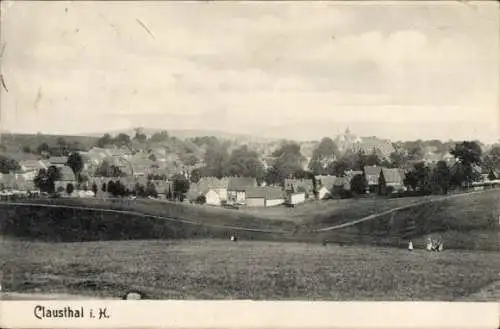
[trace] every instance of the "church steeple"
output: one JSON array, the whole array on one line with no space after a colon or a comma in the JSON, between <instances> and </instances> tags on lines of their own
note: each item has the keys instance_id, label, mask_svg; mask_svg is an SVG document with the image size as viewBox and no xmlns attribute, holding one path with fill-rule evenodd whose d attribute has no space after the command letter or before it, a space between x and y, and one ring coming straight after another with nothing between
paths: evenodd
<instances>
[{"instance_id":1,"label":"church steeple","mask_svg":"<svg viewBox=\"0 0 500 329\"><path fill-rule=\"evenodd\" d=\"M349 136L351 133L349 126L348 125L345 131L345 135Z\"/></svg>"}]
</instances>

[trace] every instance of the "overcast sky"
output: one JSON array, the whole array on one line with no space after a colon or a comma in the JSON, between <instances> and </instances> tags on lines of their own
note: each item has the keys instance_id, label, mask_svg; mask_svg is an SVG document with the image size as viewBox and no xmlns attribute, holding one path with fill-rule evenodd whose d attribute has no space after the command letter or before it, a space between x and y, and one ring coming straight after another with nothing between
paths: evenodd
<instances>
[{"instance_id":1,"label":"overcast sky","mask_svg":"<svg viewBox=\"0 0 500 329\"><path fill-rule=\"evenodd\" d=\"M349 125L354 133L399 139L436 138L496 140L500 137L499 80L499 6L497 2L392 2L383 6L379 3L305 2L131 2L43 2L3 1L1 39L4 48L1 69L8 92L1 88L1 125L4 130L24 132L73 133L97 132L139 126L170 129L213 129L262 135L312 139L339 133Z\"/></svg>"}]
</instances>

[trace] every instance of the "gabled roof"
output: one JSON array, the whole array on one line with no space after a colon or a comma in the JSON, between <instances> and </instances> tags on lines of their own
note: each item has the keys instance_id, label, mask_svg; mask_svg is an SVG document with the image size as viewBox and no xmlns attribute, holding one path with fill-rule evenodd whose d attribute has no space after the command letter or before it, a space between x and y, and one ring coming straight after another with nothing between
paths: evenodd
<instances>
[{"instance_id":1,"label":"gabled roof","mask_svg":"<svg viewBox=\"0 0 500 329\"><path fill-rule=\"evenodd\" d=\"M306 191L312 191L314 186L313 180L311 179L285 179L284 184L285 189L290 189L293 187L294 191L298 191L300 187Z\"/></svg>"},{"instance_id":2,"label":"gabled roof","mask_svg":"<svg viewBox=\"0 0 500 329\"><path fill-rule=\"evenodd\" d=\"M205 189L227 189L229 184L229 179L227 178L223 178L219 179L215 177L203 177L199 180L198 185L201 187Z\"/></svg>"},{"instance_id":3,"label":"gabled roof","mask_svg":"<svg viewBox=\"0 0 500 329\"><path fill-rule=\"evenodd\" d=\"M403 185L404 177L404 172L402 169L392 168L382 168L382 173L383 173L386 184L398 184Z\"/></svg>"},{"instance_id":4,"label":"gabled roof","mask_svg":"<svg viewBox=\"0 0 500 329\"><path fill-rule=\"evenodd\" d=\"M378 166L364 166L364 169L365 175L370 176L377 176L377 179L382 169L382 167Z\"/></svg>"},{"instance_id":5,"label":"gabled roof","mask_svg":"<svg viewBox=\"0 0 500 329\"><path fill-rule=\"evenodd\" d=\"M68 157L60 156L58 157L51 157L47 160L52 164L66 164Z\"/></svg>"},{"instance_id":6,"label":"gabled roof","mask_svg":"<svg viewBox=\"0 0 500 329\"><path fill-rule=\"evenodd\" d=\"M246 198L264 198L265 200L269 200L284 199L286 196L285 192L280 188L278 187L272 187L268 186L264 187L260 187L254 186L256 187L250 187L246 189Z\"/></svg>"},{"instance_id":7,"label":"gabled roof","mask_svg":"<svg viewBox=\"0 0 500 329\"><path fill-rule=\"evenodd\" d=\"M21 167L28 171L43 169L47 168L47 167L44 162L43 162L39 160L24 160L19 163Z\"/></svg>"},{"instance_id":8,"label":"gabled roof","mask_svg":"<svg viewBox=\"0 0 500 329\"><path fill-rule=\"evenodd\" d=\"M67 166L64 166L59 169L61 176L62 177L58 180L61 181L75 181L76 179L74 174L71 168Z\"/></svg>"},{"instance_id":9,"label":"gabled roof","mask_svg":"<svg viewBox=\"0 0 500 329\"><path fill-rule=\"evenodd\" d=\"M243 177L230 177L229 180L228 187L228 191L245 191L247 187L253 187L257 186L257 182L255 178Z\"/></svg>"},{"instance_id":10,"label":"gabled roof","mask_svg":"<svg viewBox=\"0 0 500 329\"><path fill-rule=\"evenodd\" d=\"M319 187L326 187L327 189L331 189L335 184L335 183L338 179L338 177L333 175L326 175L322 176L316 176L315 178Z\"/></svg>"}]
</instances>

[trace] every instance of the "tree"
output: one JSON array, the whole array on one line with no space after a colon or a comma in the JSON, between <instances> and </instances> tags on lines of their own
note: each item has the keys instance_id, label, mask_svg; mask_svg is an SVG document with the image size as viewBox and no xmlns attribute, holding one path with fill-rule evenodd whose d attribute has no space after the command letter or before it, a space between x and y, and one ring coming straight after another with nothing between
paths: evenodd
<instances>
[{"instance_id":1,"label":"tree","mask_svg":"<svg viewBox=\"0 0 500 329\"><path fill-rule=\"evenodd\" d=\"M146 189L144 185L137 183L135 185L135 192L137 196L142 197L147 197Z\"/></svg>"},{"instance_id":2,"label":"tree","mask_svg":"<svg viewBox=\"0 0 500 329\"><path fill-rule=\"evenodd\" d=\"M198 169L192 169L190 177L191 183L198 183L201 178L201 171Z\"/></svg>"},{"instance_id":3,"label":"tree","mask_svg":"<svg viewBox=\"0 0 500 329\"><path fill-rule=\"evenodd\" d=\"M178 174L175 174L173 178L173 190L174 198L183 201L186 193L188 192L190 185L189 181L182 175Z\"/></svg>"},{"instance_id":4,"label":"tree","mask_svg":"<svg viewBox=\"0 0 500 329\"><path fill-rule=\"evenodd\" d=\"M201 195L197 197L196 202L196 203L201 204L205 204L206 202L206 197L205 195Z\"/></svg>"},{"instance_id":5,"label":"tree","mask_svg":"<svg viewBox=\"0 0 500 329\"><path fill-rule=\"evenodd\" d=\"M158 193L154 184L152 181L148 181L146 187L146 191L145 191L147 196L155 197L155 199L158 195Z\"/></svg>"},{"instance_id":6,"label":"tree","mask_svg":"<svg viewBox=\"0 0 500 329\"><path fill-rule=\"evenodd\" d=\"M364 165L371 166L380 166L382 162L376 150L373 150L372 153L371 153L367 155L361 154L360 156L364 158Z\"/></svg>"},{"instance_id":7,"label":"tree","mask_svg":"<svg viewBox=\"0 0 500 329\"><path fill-rule=\"evenodd\" d=\"M111 165L108 161L105 160L101 162L101 163L96 170L95 174L96 176L105 177L120 177L124 176L124 174L119 167L115 165Z\"/></svg>"},{"instance_id":8,"label":"tree","mask_svg":"<svg viewBox=\"0 0 500 329\"><path fill-rule=\"evenodd\" d=\"M331 138L326 137L321 140L318 146L313 152L309 165L308 169L316 175L325 173L324 172L329 163L333 162L339 153L338 147Z\"/></svg>"},{"instance_id":9,"label":"tree","mask_svg":"<svg viewBox=\"0 0 500 329\"><path fill-rule=\"evenodd\" d=\"M226 171L228 175L234 176L249 177L257 178L257 173L259 169L262 165L256 152L250 151L246 145L244 145L232 151L232 152L227 161L226 167Z\"/></svg>"},{"instance_id":10,"label":"tree","mask_svg":"<svg viewBox=\"0 0 500 329\"><path fill-rule=\"evenodd\" d=\"M228 151L226 146L219 143L215 144L208 147L205 153L204 159L205 165L204 173L208 176L212 176L220 178L224 177L226 174L226 168L229 157Z\"/></svg>"},{"instance_id":11,"label":"tree","mask_svg":"<svg viewBox=\"0 0 500 329\"><path fill-rule=\"evenodd\" d=\"M486 168L500 170L500 146L494 146L484 157L483 162Z\"/></svg>"},{"instance_id":12,"label":"tree","mask_svg":"<svg viewBox=\"0 0 500 329\"><path fill-rule=\"evenodd\" d=\"M169 138L168 132L166 131L162 131L153 134L150 139L151 142L163 142L168 140Z\"/></svg>"},{"instance_id":13,"label":"tree","mask_svg":"<svg viewBox=\"0 0 500 329\"><path fill-rule=\"evenodd\" d=\"M47 169L40 169L34 179L34 184L40 191L44 192L55 193L55 181L61 178L61 174L58 168L54 166L51 166Z\"/></svg>"},{"instance_id":14,"label":"tree","mask_svg":"<svg viewBox=\"0 0 500 329\"><path fill-rule=\"evenodd\" d=\"M303 166L302 165L305 159L305 158L300 151L300 147L297 143L289 142L284 144L272 154L276 159L273 165L270 169L266 178L268 184L283 184L285 178L292 178L297 172L303 170Z\"/></svg>"},{"instance_id":15,"label":"tree","mask_svg":"<svg viewBox=\"0 0 500 329\"><path fill-rule=\"evenodd\" d=\"M181 156L181 160L184 165L188 166L192 166L196 165L199 161L198 157L194 154L192 153L188 153Z\"/></svg>"},{"instance_id":16,"label":"tree","mask_svg":"<svg viewBox=\"0 0 500 329\"><path fill-rule=\"evenodd\" d=\"M410 171L405 174L404 182L403 182L406 187L409 188L414 191L417 189L418 183L418 178L415 173L414 171Z\"/></svg>"},{"instance_id":17,"label":"tree","mask_svg":"<svg viewBox=\"0 0 500 329\"><path fill-rule=\"evenodd\" d=\"M449 188L451 180L451 173L449 168L446 162L444 161L439 161L433 171L432 176L432 180L434 187L433 189L437 189L441 191L441 193L446 194L448 193Z\"/></svg>"},{"instance_id":18,"label":"tree","mask_svg":"<svg viewBox=\"0 0 500 329\"><path fill-rule=\"evenodd\" d=\"M477 142L473 141L465 141L461 143L454 146L454 150L453 148L450 153L457 158L462 165L463 172L462 183L466 183L468 186L474 179L474 174L473 165L481 165L481 159L482 151L480 146Z\"/></svg>"},{"instance_id":19,"label":"tree","mask_svg":"<svg viewBox=\"0 0 500 329\"><path fill-rule=\"evenodd\" d=\"M38 144L37 150L36 148L38 154L43 155L41 154L48 153L50 150L50 148L48 144L47 143L43 143L39 145Z\"/></svg>"},{"instance_id":20,"label":"tree","mask_svg":"<svg viewBox=\"0 0 500 329\"><path fill-rule=\"evenodd\" d=\"M66 165L71 168L73 172L75 175L77 182L80 182L80 175L82 171L84 166L84 162L82 156L77 152L73 152L68 157Z\"/></svg>"},{"instance_id":21,"label":"tree","mask_svg":"<svg viewBox=\"0 0 500 329\"><path fill-rule=\"evenodd\" d=\"M124 133L119 133L114 140L115 144L119 146L128 146L132 143L131 142L130 136Z\"/></svg>"},{"instance_id":22,"label":"tree","mask_svg":"<svg viewBox=\"0 0 500 329\"><path fill-rule=\"evenodd\" d=\"M424 157L424 152L422 148L423 147L418 146L417 147L413 147L408 150L408 158L411 160L417 161L421 161Z\"/></svg>"},{"instance_id":23,"label":"tree","mask_svg":"<svg viewBox=\"0 0 500 329\"><path fill-rule=\"evenodd\" d=\"M22 151L25 153L31 153L31 147L28 145L26 145L22 147Z\"/></svg>"},{"instance_id":24,"label":"tree","mask_svg":"<svg viewBox=\"0 0 500 329\"><path fill-rule=\"evenodd\" d=\"M107 192L114 196L116 193L116 185L114 181L109 181L108 184L107 188Z\"/></svg>"},{"instance_id":25,"label":"tree","mask_svg":"<svg viewBox=\"0 0 500 329\"><path fill-rule=\"evenodd\" d=\"M496 180L497 177L496 176L493 170L494 169L490 169L488 176L488 180L493 181L491 180Z\"/></svg>"},{"instance_id":26,"label":"tree","mask_svg":"<svg viewBox=\"0 0 500 329\"><path fill-rule=\"evenodd\" d=\"M386 195L387 193L387 186L385 176L383 170L381 170L380 173L378 180L378 191L379 195Z\"/></svg>"},{"instance_id":27,"label":"tree","mask_svg":"<svg viewBox=\"0 0 500 329\"><path fill-rule=\"evenodd\" d=\"M143 133L141 129L136 129L135 135L134 137L134 141L136 141L140 143L145 143L147 140L147 135Z\"/></svg>"},{"instance_id":28,"label":"tree","mask_svg":"<svg viewBox=\"0 0 500 329\"><path fill-rule=\"evenodd\" d=\"M107 192L107 187L106 183L103 183L101 188L102 192Z\"/></svg>"},{"instance_id":29,"label":"tree","mask_svg":"<svg viewBox=\"0 0 500 329\"><path fill-rule=\"evenodd\" d=\"M350 169L351 169L349 164L347 160L343 157L333 162L332 162L327 166L326 170L327 174L332 175L339 177L343 177L346 171Z\"/></svg>"},{"instance_id":30,"label":"tree","mask_svg":"<svg viewBox=\"0 0 500 329\"><path fill-rule=\"evenodd\" d=\"M66 192L69 196L70 195L73 193L74 189L74 185L70 183L69 182L66 186Z\"/></svg>"},{"instance_id":31,"label":"tree","mask_svg":"<svg viewBox=\"0 0 500 329\"><path fill-rule=\"evenodd\" d=\"M0 173L7 174L11 172L18 171L21 169L19 163L15 160L2 155L0 155Z\"/></svg>"},{"instance_id":32,"label":"tree","mask_svg":"<svg viewBox=\"0 0 500 329\"><path fill-rule=\"evenodd\" d=\"M431 176L431 172L429 168L422 162L416 164L413 170L405 174L404 185L410 188L414 191L418 191L421 193L426 195L431 193L432 191Z\"/></svg>"},{"instance_id":33,"label":"tree","mask_svg":"<svg viewBox=\"0 0 500 329\"><path fill-rule=\"evenodd\" d=\"M113 144L113 138L109 135L111 134L104 134L101 138L100 137L96 143L96 146L103 148L109 145Z\"/></svg>"},{"instance_id":34,"label":"tree","mask_svg":"<svg viewBox=\"0 0 500 329\"><path fill-rule=\"evenodd\" d=\"M352 178L350 183L351 187L351 191L359 195L364 194L366 193L366 189L368 185L365 176L362 174L357 174Z\"/></svg>"},{"instance_id":35,"label":"tree","mask_svg":"<svg viewBox=\"0 0 500 329\"><path fill-rule=\"evenodd\" d=\"M92 191L94 194L94 196L97 196L98 188L97 184L95 183L93 183L92 186Z\"/></svg>"}]
</instances>

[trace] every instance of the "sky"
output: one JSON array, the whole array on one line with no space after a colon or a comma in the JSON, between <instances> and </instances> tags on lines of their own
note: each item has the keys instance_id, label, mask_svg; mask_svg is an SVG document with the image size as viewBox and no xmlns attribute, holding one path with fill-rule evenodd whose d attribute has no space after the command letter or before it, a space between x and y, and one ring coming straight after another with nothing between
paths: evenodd
<instances>
[{"instance_id":1,"label":"sky","mask_svg":"<svg viewBox=\"0 0 500 329\"><path fill-rule=\"evenodd\" d=\"M343 2L178 2L156 1L99 2L83 1L65 2L3 1L0 32L2 49L1 72L7 90L1 87L1 127L4 131L65 134L94 133L140 126L150 128L219 130L263 136L302 139L316 139L341 133L348 127L356 134L403 140L437 138L442 140L479 139L486 142L497 141L500 137L500 26L498 2Z\"/></svg>"}]
</instances>

